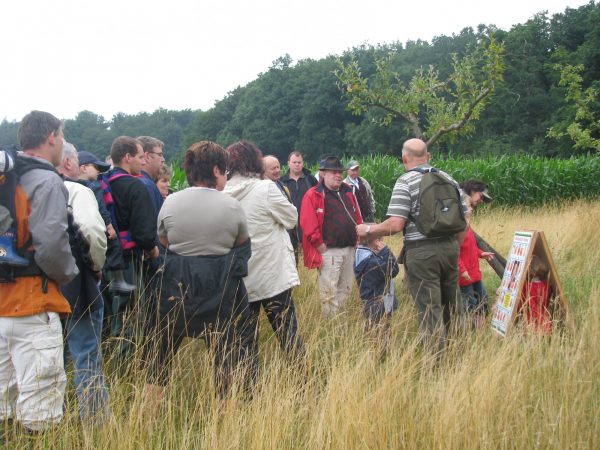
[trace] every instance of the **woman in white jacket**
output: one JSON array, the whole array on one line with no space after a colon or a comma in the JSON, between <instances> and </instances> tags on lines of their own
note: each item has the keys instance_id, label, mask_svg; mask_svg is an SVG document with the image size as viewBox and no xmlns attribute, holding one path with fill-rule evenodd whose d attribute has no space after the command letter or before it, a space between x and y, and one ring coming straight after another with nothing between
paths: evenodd
<instances>
[{"instance_id":1,"label":"woman in white jacket","mask_svg":"<svg viewBox=\"0 0 600 450\"><path fill-rule=\"evenodd\" d=\"M229 178L224 193L236 199L241 203L246 215L251 245L252 255L248 263L248 275L244 280L248 293L251 311L258 336L258 319L262 305L284 351L289 352L299 352L302 348L302 343L297 331L298 325L293 300L291 294L292 288L300 283L295 261L293 248L287 230L293 228L297 223L297 210L285 197L274 183L268 179L263 179L263 155L256 145L247 141L240 141L227 147Z\"/></svg>"}]
</instances>

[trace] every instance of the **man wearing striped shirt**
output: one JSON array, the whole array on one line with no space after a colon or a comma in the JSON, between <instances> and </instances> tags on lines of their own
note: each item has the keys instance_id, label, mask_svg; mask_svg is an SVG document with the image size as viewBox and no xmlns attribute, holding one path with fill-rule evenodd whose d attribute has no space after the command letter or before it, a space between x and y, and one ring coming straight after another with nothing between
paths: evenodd
<instances>
[{"instance_id":1,"label":"man wearing striped shirt","mask_svg":"<svg viewBox=\"0 0 600 450\"><path fill-rule=\"evenodd\" d=\"M462 313L462 306L458 292L458 265L459 241L462 236L456 235L440 238L428 238L418 231L415 220L419 213L419 185L423 175L419 172L411 170L416 168L425 169L432 168L429 164L430 154L425 143L419 139L410 139L403 144L402 159L406 172L397 181L394 187L387 214L388 218L383 223L372 225L357 225L357 233L359 237L374 236L388 236L404 230L404 262L409 288L418 312L420 339L435 351L444 352L446 337L452 316L460 317ZM440 171L446 177L458 186L450 176Z\"/></svg>"}]
</instances>

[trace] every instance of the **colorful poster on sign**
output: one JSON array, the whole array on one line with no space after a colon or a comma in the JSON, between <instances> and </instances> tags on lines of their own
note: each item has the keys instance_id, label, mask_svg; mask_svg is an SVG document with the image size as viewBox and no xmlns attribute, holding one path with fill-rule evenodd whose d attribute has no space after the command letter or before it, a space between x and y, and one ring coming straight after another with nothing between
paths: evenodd
<instances>
[{"instance_id":1,"label":"colorful poster on sign","mask_svg":"<svg viewBox=\"0 0 600 450\"><path fill-rule=\"evenodd\" d=\"M507 260L507 264L503 276L496 302L495 310L492 319L492 329L502 336L505 336L515 308L519 300L521 281L524 275L524 270L529 252L533 236L533 232L517 231L514 236Z\"/></svg>"}]
</instances>

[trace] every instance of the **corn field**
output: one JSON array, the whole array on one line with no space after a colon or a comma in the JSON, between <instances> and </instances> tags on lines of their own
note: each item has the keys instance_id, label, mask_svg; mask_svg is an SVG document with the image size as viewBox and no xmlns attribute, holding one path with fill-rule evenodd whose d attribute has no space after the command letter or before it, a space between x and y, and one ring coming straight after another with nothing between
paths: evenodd
<instances>
[{"instance_id":1,"label":"corn field","mask_svg":"<svg viewBox=\"0 0 600 450\"><path fill-rule=\"evenodd\" d=\"M500 157L489 156L481 158L449 157L431 160L432 165L450 174L459 182L474 178L482 180L488 185L490 194L494 197L496 205L515 206L539 206L546 203L579 198L592 198L600 196L600 157L596 155L579 156L566 159L545 158L527 155L508 155ZM372 185L377 205L377 219L384 218L395 180L405 172L401 160L388 155L370 155L363 157L351 157L343 159L344 165L351 159L357 159L361 165L361 175ZM174 191L186 187L185 174L179 166L175 164L172 184ZM318 164L307 165L313 174L317 171ZM288 170L282 167L282 173Z\"/></svg>"}]
</instances>

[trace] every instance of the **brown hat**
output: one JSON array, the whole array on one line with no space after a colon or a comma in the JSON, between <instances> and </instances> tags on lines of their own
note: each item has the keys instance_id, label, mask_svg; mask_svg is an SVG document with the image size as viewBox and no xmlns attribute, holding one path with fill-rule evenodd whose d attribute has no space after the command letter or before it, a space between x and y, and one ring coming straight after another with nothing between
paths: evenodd
<instances>
[{"instance_id":1,"label":"brown hat","mask_svg":"<svg viewBox=\"0 0 600 450\"><path fill-rule=\"evenodd\" d=\"M346 170L344 166L342 164L339 158L335 156L329 156L320 162L319 169L320 170L346 171L344 170Z\"/></svg>"}]
</instances>

